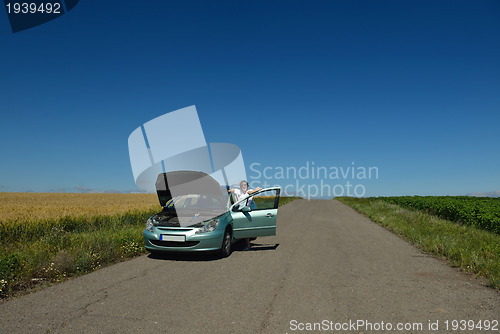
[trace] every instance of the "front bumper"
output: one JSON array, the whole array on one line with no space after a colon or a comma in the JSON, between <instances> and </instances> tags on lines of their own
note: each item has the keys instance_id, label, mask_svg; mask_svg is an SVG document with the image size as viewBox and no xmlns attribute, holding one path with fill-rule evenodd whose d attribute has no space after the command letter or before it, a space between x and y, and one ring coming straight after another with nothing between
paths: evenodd
<instances>
[{"instance_id":1,"label":"front bumper","mask_svg":"<svg viewBox=\"0 0 500 334\"><path fill-rule=\"evenodd\" d=\"M147 230L143 230L143 235L145 247L148 251L159 252L187 252L210 251L216 251L221 249L224 234L224 230L217 229L211 232L201 233L195 233L195 229L161 229L154 226L154 233ZM164 241L160 240L160 235L174 235L178 236L183 235L185 236L185 242L173 241Z\"/></svg>"}]
</instances>

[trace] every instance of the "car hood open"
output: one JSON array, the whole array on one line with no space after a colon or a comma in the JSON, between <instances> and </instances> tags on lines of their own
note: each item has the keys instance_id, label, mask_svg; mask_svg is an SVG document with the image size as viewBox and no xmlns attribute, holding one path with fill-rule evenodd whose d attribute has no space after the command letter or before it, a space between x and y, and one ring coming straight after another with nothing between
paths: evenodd
<instances>
[{"instance_id":1,"label":"car hood open","mask_svg":"<svg viewBox=\"0 0 500 334\"><path fill-rule=\"evenodd\" d=\"M161 206L165 206L168 201L174 197L178 196L194 194L205 195L210 195L220 197L221 200L227 202L228 194L214 178L203 172L197 171L173 171L175 172L160 173L158 176L155 184L158 198Z\"/></svg>"}]
</instances>

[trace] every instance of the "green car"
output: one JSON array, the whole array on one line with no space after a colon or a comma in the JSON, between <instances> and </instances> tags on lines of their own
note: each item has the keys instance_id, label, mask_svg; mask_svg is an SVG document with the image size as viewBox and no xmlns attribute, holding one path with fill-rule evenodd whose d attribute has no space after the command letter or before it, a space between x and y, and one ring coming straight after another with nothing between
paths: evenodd
<instances>
[{"instance_id":1,"label":"green car","mask_svg":"<svg viewBox=\"0 0 500 334\"><path fill-rule=\"evenodd\" d=\"M229 196L227 187L221 187L217 181L205 173L192 171L179 171L159 174L156 184L156 188L159 200L163 210L148 219L143 235L146 249L151 253L217 251L223 258L228 256L232 253L233 245L238 239L271 236L276 235L276 222L280 191L279 187L266 188L245 197L235 203L233 196ZM178 187L181 182L177 180L182 180L182 187Z\"/></svg>"}]
</instances>

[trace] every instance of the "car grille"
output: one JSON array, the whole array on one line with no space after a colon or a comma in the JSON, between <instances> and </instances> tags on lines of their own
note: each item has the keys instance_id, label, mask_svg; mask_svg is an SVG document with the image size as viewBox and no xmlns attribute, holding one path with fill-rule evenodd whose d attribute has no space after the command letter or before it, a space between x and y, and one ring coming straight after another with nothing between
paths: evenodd
<instances>
[{"instance_id":1,"label":"car grille","mask_svg":"<svg viewBox=\"0 0 500 334\"><path fill-rule=\"evenodd\" d=\"M174 228L162 227L156 226L157 229L164 231L170 231L181 232L190 231L193 229L191 228Z\"/></svg>"},{"instance_id":2,"label":"car grille","mask_svg":"<svg viewBox=\"0 0 500 334\"><path fill-rule=\"evenodd\" d=\"M170 241L150 240L150 241L153 245L165 247L191 247L196 245L200 242L198 241L190 241L182 242Z\"/></svg>"}]
</instances>

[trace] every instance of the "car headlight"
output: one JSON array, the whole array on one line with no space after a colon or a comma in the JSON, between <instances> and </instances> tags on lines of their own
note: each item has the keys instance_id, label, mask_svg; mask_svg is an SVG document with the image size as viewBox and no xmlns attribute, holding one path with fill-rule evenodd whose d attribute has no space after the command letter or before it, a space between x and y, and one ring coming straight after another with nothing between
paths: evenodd
<instances>
[{"instance_id":1,"label":"car headlight","mask_svg":"<svg viewBox=\"0 0 500 334\"><path fill-rule=\"evenodd\" d=\"M214 231L217 227L220 221L219 219L215 219L208 222L197 230L195 233L202 233Z\"/></svg>"},{"instance_id":2,"label":"car headlight","mask_svg":"<svg viewBox=\"0 0 500 334\"><path fill-rule=\"evenodd\" d=\"M146 230L152 232L154 232L153 227L154 229L153 219L151 216L147 221L146 226Z\"/></svg>"}]
</instances>

